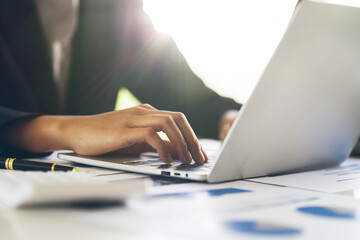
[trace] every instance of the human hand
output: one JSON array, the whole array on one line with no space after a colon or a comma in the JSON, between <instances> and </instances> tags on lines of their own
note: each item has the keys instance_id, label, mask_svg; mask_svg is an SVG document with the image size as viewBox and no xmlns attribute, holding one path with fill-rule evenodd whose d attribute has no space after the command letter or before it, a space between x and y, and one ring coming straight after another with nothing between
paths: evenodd
<instances>
[{"instance_id":1,"label":"human hand","mask_svg":"<svg viewBox=\"0 0 360 240\"><path fill-rule=\"evenodd\" d=\"M122 154L136 154L147 151L156 151L164 162L170 163L173 161L172 157L178 157L184 163L190 163L193 159L198 163L202 163L208 159L207 156L200 145L196 136L184 115L178 112L160 111L147 104L143 104L136 107L123 110L88 116L53 116L47 115L19 120L7 125L6 129L2 129L0 133L0 139L4 144L12 149L18 149L22 151L35 153L52 151L57 150L72 150L81 155L94 156L116 151ZM161 131L166 133L170 141L162 140L156 132Z\"/></svg>"},{"instance_id":2,"label":"human hand","mask_svg":"<svg viewBox=\"0 0 360 240\"><path fill-rule=\"evenodd\" d=\"M219 138L222 142L223 141L228 133L228 132L237 116L238 112L237 110L232 110L225 112L221 117L219 123Z\"/></svg>"},{"instance_id":3,"label":"human hand","mask_svg":"<svg viewBox=\"0 0 360 240\"><path fill-rule=\"evenodd\" d=\"M116 151L125 154L134 154L149 151L156 151L164 162L169 163L173 162L172 157L178 157L184 163L190 163L193 159L198 163L202 163L207 160L207 156L201 147L196 136L184 115L178 112L160 111L147 104L143 104L132 108L90 116L83 116L71 117L64 119L62 128L65 134L66 138L64 138L66 149L70 149L81 155L98 155ZM165 141L160 138L156 132L161 131L166 133L170 141Z\"/></svg>"}]
</instances>

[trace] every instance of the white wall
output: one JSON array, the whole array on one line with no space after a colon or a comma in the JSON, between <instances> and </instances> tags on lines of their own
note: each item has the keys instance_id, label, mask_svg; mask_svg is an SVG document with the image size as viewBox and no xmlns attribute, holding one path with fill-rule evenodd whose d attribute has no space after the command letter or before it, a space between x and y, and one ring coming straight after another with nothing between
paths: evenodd
<instances>
[{"instance_id":1,"label":"white wall","mask_svg":"<svg viewBox=\"0 0 360 240\"><path fill-rule=\"evenodd\" d=\"M223 95L235 98L239 103L247 100L252 90L275 49L285 30L298 0L144 0L144 8L151 18L155 27L158 31L167 33L172 36L194 71L212 88Z\"/></svg>"}]
</instances>

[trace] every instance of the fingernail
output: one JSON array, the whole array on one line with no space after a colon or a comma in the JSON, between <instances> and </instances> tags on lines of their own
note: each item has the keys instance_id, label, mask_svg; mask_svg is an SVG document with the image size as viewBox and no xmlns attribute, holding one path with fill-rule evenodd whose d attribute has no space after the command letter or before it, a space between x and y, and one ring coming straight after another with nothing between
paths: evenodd
<instances>
[{"instance_id":1,"label":"fingernail","mask_svg":"<svg viewBox=\"0 0 360 240\"><path fill-rule=\"evenodd\" d=\"M167 162L169 163L173 163L173 159L170 154L169 152L167 155Z\"/></svg>"}]
</instances>

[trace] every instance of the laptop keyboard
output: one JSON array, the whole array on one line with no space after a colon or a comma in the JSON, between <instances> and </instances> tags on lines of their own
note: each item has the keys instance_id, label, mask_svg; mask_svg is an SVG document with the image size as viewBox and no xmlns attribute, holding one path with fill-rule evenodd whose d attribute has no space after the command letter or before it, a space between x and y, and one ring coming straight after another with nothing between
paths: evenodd
<instances>
[{"instance_id":1,"label":"laptop keyboard","mask_svg":"<svg viewBox=\"0 0 360 240\"><path fill-rule=\"evenodd\" d=\"M171 170L181 172L193 172L206 173L210 172L211 168L215 164L221 145L220 141L205 139L200 140L202 145L206 146L205 150L210 160L202 164L198 164L193 162L192 164L183 164L179 159L174 159L174 162L171 164L166 164L160 159L156 153L152 153L151 155L146 154L143 156L149 156L142 159L130 160L123 163L136 166L144 166L153 168ZM175 176L179 176L179 175L175 173ZM152 156L154 158L148 158Z\"/></svg>"},{"instance_id":2,"label":"laptop keyboard","mask_svg":"<svg viewBox=\"0 0 360 240\"><path fill-rule=\"evenodd\" d=\"M161 169L170 169L179 171L202 172L206 171L206 172L210 171L210 170L214 163L214 161L209 160L208 162L201 164L196 163L188 164L184 164L179 160L175 160L174 158L174 163L172 164L167 164L163 162L160 158L155 158L157 159L140 159L127 161L122 164L127 164L137 166L144 166Z\"/></svg>"}]
</instances>

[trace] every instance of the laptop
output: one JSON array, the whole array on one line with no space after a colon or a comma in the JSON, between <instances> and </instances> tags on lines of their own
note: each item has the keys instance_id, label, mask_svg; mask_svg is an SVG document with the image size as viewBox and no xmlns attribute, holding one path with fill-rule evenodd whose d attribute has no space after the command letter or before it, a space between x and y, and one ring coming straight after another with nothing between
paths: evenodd
<instances>
[{"instance_id":1,"label":"laptop","mask_svg":"<svg viewBox=\"0 0 360 240\"><path fill-rule=\"evenodd\" d=\"M348 157L360 134L360 6L347 6L327 1L314 1L306 0L299 3L284 35L246 104L242 108L216 156L207 163L201 165L195 164L187 165L179 163L165 164L158 158L148 158L138 157L134 158L107 156L91 157L80 156L74 153L59 154L59 158L83 164L148 174L210 182L217 182L289 173L317 169L339 164Z\"/></svg>"}]
</instances>

